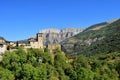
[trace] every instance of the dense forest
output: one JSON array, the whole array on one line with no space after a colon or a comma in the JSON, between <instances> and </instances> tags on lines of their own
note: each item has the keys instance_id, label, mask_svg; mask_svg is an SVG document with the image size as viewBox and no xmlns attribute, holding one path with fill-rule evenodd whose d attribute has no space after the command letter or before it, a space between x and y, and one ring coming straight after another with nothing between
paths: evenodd
<instances>
[{"instance_id":1,"label":"dense forest","mask_svg":"<svg viewBox=\"0 0 120 80\"><path fill-rule=\"evenodd\" d=\"M89 56L89 57L84 55L74 56L65 55L60 49L57 49L52 53L51 54L47 48L43 50L33 49L24 50L21 48L19 48L19 49L12 52L5 52L7 53L3 54L3 58L1 62L0 63L0 80L120 80L120 54L119 52L98 54L93 56Z\"/></svg>"}]
</instances>

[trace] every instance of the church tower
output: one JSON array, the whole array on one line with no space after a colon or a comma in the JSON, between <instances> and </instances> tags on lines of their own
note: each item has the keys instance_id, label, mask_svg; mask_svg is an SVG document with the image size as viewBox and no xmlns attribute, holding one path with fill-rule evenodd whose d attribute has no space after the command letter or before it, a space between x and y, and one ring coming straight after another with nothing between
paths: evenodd
<instances>
[{"instance_id":1,"label":"church tower","mask_svg":"<svg viewBox=\"0 0 120 80\"><path fill-rule=\"evenodd\" d=\"M38 47L42 49L43 49L43 34L42 33L38 33L37 35Z\"/></svg>"}]
</instances>

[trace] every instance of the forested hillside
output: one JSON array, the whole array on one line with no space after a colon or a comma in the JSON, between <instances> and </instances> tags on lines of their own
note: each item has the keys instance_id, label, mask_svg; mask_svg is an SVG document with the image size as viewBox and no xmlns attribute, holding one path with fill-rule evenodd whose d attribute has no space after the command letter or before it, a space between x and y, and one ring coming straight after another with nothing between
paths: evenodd
<instances>
[{"instance_id":1,"label":"forested hillside","mask_svg":"<svg viewBox=\"0 0 120 80\"><path fill-rule=\"evenodd\" d=\"M7 51L3 54L2 55L2 59L0 62L0 80L120 80L120 18L116 20L102 23L94 25L88 28L82 32L75 36L68 39L67 39L61 43L63 52L59 49L56 49L51 52L46 47L44 50L36 49L31 49L33 48L27 49L27 50L21 47L17 47L17 49L12 51Z\"/></svg>"},{"instance_id":2,"label":"forested hillside","mask_svg":"<svg viewBox=\"0 0 120 80\"><path fill-rule=\"evenodd\" d=\"M61 43L62 45L62 50L67 53L70 54L79 54L92 55L100 53L109 53L117 51L119 52L120 50L120 19L116 19L118 20L108 21L110 22L105 22L98 24L92 26L88 28L82 32L75 36L68 39L67 39Z\"/></svg>"},{"instance_id":3,"label":"forested hillside","mask_svg":"<svg viewBox=\"0 0 120 80\"><path fill-rule=\"evenodd\" d=\"M12 52L7 52L3 55L3 59L0 63L0 80L119 80L120 78L120 53L116 52L107 54L100 54L95 56L87 57L83 55L75 56L66 56L58 49L57 48L54 52L54 54L49 53L49 50L47 49L43 50L33 49L29 49L26 51L25 51L21 48L17 50Z\"/></svg>"}]
</instances>

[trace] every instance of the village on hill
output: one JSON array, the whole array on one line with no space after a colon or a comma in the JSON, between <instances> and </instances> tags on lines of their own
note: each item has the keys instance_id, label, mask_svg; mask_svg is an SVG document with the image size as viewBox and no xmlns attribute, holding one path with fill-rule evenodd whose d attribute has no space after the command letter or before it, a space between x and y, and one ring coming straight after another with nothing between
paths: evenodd
<instances>
[{"instance_id":1,"label":"village on hill","mask_svg":"<svg viewBox=\"0 0 120 80\"><path fill-rule=\"evenodd\" d=\"M17 42L11 41L7 41L2 37L0 37L0 55L1 55L6 51L12 51L17 49L17 47L23 47L25 49L33 48L37 49L41 49L48 48L50 51L51 53L54 49L58 49L57 48L61 49L61 45L59 44L49 44L45 46L43 43L44 43L43 36L43 34L41 33L37 33L35 38L30 38L26 41L18 41L20 42L16 41Z\"/></svg>"}]
</instances>

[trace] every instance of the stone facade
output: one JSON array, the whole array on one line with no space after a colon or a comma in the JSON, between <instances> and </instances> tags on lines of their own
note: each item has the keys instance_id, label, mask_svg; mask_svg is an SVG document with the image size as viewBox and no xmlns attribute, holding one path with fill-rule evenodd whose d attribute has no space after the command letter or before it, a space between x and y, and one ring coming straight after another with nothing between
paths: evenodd
<instances>
[{"instance_id":1,"label":"stone facade","mask_svg":"<svg viewBox=\"0 0 120 80\"><path fill-rule=\"evenodd\" d=\"M7 49L7 47L6 42L4 38L0 37L0 55L6 51Z\"/></svg>"},{"instance_id":2,"label":"stone facade","mask_svg":"<svg viewBox=\"0 0 120 80\"><path fill-rule=\"evenodd\" d=\"M7 49L7 45L5 44L0 44L0 54L5 52Z\"/></svg>"},{"instance_id":3,"label":"stone facade","mask_svg":"<svg viewBox=\"0 0 120 80\"><path fill-rule=\"evenodd\" d=\"M1 36L0 41L0 43L5 43L4 37L3 39Z\"/></svg>"},{"instance_id":4,"label":"stone facade","mask_svg":"<svg viewBox=\"0 0 120 80\"><path fill-rule=\"evenodd\" d=\"M56 49L61 49L61 45L59 44L49 44L46 46L50 51L51 53Z\"/></svg>"},{"instance_id":5,"label":"stone facade","mask_svg":"<svg viewBox=\"0 0 120 80\"><path fill-rule=\"evenodd\" d=\"M20 46L24 46L25 50L26 48L30 48L43 49L44 48L43 43L43 34L42 33L38 33L36 36L36 38L31 38L26 41L27 42L18 42L17 45Z\"/></svg>"},{"instance_id":6,"label":"stone facade","mask_svg":"<svg viewBox=\"0 0 120 80\"><path fill-rule=\"evenodd\" d=\"M49 44L48 43L47 48L51 50L59 48L60 50L61 46L60 44Z\"/></svg>"},{"instance_id":7,"label":"stone facade","mask_svg":"<svg viewBox=\"0 0 120 80\"><path fill-rule=\"evenodd\" d=\"M8 46L9 45L14 47L17 46L16 43L17 42L9 42Z\"/></svg>"}]
</instances>

